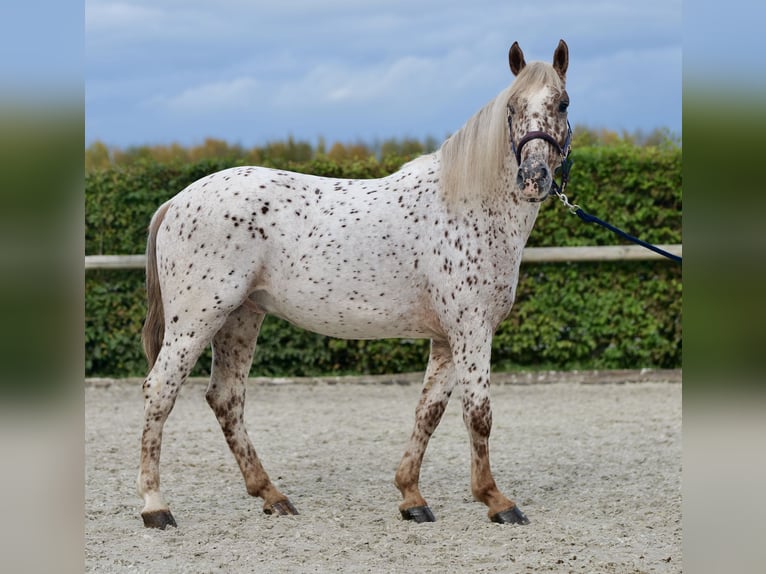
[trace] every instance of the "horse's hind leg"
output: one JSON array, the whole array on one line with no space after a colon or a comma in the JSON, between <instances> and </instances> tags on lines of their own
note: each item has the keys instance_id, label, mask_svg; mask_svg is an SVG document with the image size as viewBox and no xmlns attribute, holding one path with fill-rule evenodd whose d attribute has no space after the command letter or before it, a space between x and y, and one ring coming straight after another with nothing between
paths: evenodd
<instances>
[{"instance_id":1,"label":"horse's hind leg","mask_svg":"<svg viewBox=\"0 0 766 574\"><path fill-rule=\"evenodd\" d=\"M151 370L143 384L144 400L144 425L141 442L141 459L137 487L138 493L144 500L144 506L141 513L145 526L163 529L168 525L177 526L167 504L161 496L159 466L163 426L174 405L179 390L216 328L217 324L200 322L191 330L181 330L175 322L173 327L165 331L165 343L162 347Z\"/></svg>"},{"instance_id":2,"label":"horse's hind leg","mask_svg":"<svg viewBox=\"0 0 766 574\"><path fill-rule=\"evenodd\" d=\"M245 383L248 376L259 330L264 318L263 314L252 311L246 304L233 312L213 339L213 365L210 384L206 394L207 401L213 410L220 424L227 442L239 466L245 481L247 492L264 500L264 511L269 514L299 514L286 496L276 489L262 465L248 435L244 422Z\"/></svg>"},{"instance_id":3,"label":"horse's hind leg","mask_svg":"<svg viewBox=\"0 0 766 574\"><path fill-rule=\"evenodd\" d=\"M432 522L436 519L419 491L419 478L422 461L430 438L441 419L456 381L450 348L445 342L432 340L429 360L425 377L424 385L416 411L415 425L406 450L396 472L395 484L400 491L404 499L400 506L400 511L404 519L420 522Z\"/></svg>"}]
</instances>

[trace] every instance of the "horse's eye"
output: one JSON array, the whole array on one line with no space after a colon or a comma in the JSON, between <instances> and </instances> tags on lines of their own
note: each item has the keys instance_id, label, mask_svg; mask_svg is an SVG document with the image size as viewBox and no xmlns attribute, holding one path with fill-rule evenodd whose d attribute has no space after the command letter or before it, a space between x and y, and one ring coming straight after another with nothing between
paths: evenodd
<instances>
[{"instance_id":1,"label":"horse's eye","mask_svg":"<svg viewBox=\"0 0 766 574\"><path fill-rule=\"evenodd\" d=\"M562 100L559 104L558 108L560 113L565 113L567 110L569 105L569 101L567 100Z\"/></svg>"}]
</instances>

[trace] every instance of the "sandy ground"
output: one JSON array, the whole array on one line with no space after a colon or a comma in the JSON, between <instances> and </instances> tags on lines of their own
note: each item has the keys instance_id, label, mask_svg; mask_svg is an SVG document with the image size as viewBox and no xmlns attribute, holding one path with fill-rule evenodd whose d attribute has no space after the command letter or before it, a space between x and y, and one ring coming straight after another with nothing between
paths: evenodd
<instances>
[{"instance_id":1,"label":"sandy ground","mask_svg":"<svg viewBox=\"0 0 766 574\"><path fill-rule=\"evenodd\" d=\"M102 573L131 572L572 572L681 572L681 383L590 384L564 383L493 386L494 425L491 443L493 471L499 487L518 502L532 522L526 526L492 524L483 505L472 500L469 481L469 448L456 396L429 445L420 486L438 520L433 524L414 524L400 519L393 476L411 429L419 388L418 384L250 385L245 420L267 471L302 513L295 517L272 517L262 514L261 501L247 496L238 468L204 399L204 385L191 383L184 388L165 427L161 471L163 492L180 527L161 531L144 529L140 516L141 501L135 493L142 411L140 384L86 385L86 490L85 495L86 571Z\"/></svg>"}]
</instances>

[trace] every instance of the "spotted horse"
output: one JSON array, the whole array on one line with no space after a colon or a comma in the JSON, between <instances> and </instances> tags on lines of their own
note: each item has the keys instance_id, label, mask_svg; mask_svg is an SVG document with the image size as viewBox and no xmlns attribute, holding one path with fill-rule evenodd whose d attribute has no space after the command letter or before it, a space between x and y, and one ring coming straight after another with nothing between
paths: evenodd
<instances>
[{"instance_id":1,"label":"spotted horse","mask_svg":"<svg viewBox=\"0 0 766 574\"><path fill-rule=\"evenodd\" d=\"M149 227L146 276L148 307L142 342L151 368L143 385L145 403L138 490L145 503L141 514L146 527L177 526L161 494L159 468L162 432L179 390L206 345L213 343L212 373L206 396L244 477L247 493L262 498L266 514L299 514L289 499L273 484L258 457L243 422L245 388L260 327L267 313L323 335L351 339L430 338L430 353L413 429L394 479L403 499L399 508L403 518L421 522L435 520L418 486L423 455L454 388L458 386L471 449L471 488L474 497L486 505L492 522L528 524L527 516L497 486L490 469L489 442L492 419L490 400L490 356L493 333L512 308L523 250L543 199L551 192L557 170L565 164L571 132L567 118L569 99L565 87L569 48L562 39L554 51L552 62L527 62L517 42L508 51L513 82L472 117L435 152L417 158L386 178L363 180L334 179L258 167L237 167L216 172L189 185L157 210Z\"/></svg>"}]
</instances>

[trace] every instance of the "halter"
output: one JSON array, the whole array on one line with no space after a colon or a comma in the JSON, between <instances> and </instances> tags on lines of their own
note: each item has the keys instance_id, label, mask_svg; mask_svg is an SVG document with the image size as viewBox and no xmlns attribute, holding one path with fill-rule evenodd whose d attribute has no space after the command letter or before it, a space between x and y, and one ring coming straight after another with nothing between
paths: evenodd
<instances>
[{"instance_id":1,"label":"halter","mask_svg":"<svg viewBox=\"0 0 766 574\"><path fill-rule=\"evenodd\" d=\"M550 195L555 195L559 196L563 194L567 185L572 162L569 158L569 154L571 150L571 145L572 128L567 119L567 133L563 147L561 146L555 138L546 132L540 131L530 131L523 136L516 145L513 138L512 114L509 106L508 113L509 136L512 151L516 159L518 167L521 165L521 153L524 146L531 141L535 139L541 139L549 143L558 151L561 158L561 163L554 171L554 177L551 185L551 189L547 195L538 199L532 199L526 200L532 202L542 202ZM556 174L561 176L561 184L559 185L555 179Z\"/></svg>"}]
</instances>

